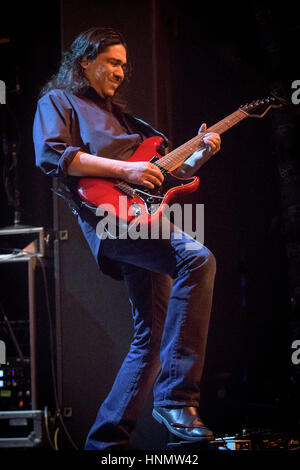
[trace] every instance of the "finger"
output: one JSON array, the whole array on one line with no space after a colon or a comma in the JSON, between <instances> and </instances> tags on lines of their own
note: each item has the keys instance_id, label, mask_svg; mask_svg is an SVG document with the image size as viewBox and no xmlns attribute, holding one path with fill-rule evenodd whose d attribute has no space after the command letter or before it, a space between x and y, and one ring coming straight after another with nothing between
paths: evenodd
<instances>
[{"instance_id":1,"label":"finger","mask_svg":"<svg viewBox=\"0 0 300 470\"><path fill-rule=\"evenodd\" d=\"M219 148L220 146L220 138L217 136L212 136L206 135L204 139L205 144L211 146L215 148Z\"/></svg>"},{"instance_id":2,"label":"finger","mask_svg":"<svg viewBox=\"0 0 300 470\"><path fill-rule=\"evenodd\" d=\"M152 177L153 176L161 182L163 182L164 178L164 176L161 171L159 167L153 164L150 164L148 168L149 173Z\"/></svg>"},{"instance_id":3,"label":"finger","mask_svg":"<svg viewBox=\"0 0 300 470\"><path fill-rule=\"evenodd\" d=\"M206 131L207 127L206 123L203 123L200 127L198 133L198 134L202 133Z\"/></svg>"},{"instance_id":4,"label":"finger","mask_svg":"<svg viewBox=\"0 0 300 470\"><path fill-rule=\"evenodd\" d=\"M146 174L146 172L141 176L140 180L140 184L141 184L146 187L152 189L156 186L161 186L162 182L162 181L164 178L162 174L155 172L155 174L148 172Z\"/></svg>"},{"instance_id":5,"label":"finger","mask_svg":"<svg viewBox=\"0 0 300 470\"><path fill-rule=\"evenodd\" d=\"M161 186L162 182L163 181L156 176L152 174L149 174L145 179L147 182L156 186Z\"/></svg>"},{"instance_id":6,"label":"finger","mask_svg":"<svg viewBox=\"0 0 300 470\"><path fill-rule=\"evenodd\" d=\"M216 141L221 141L220 135L215 133L207 133L205 136L206 141L208 139Z\"/></svg>"},{"instance_id":7,"label":"finger","mask_svg":"<svg viewBox=\"0 0 300 470\"><path fill-rule=\"evenodd\" d=\"M154 189L155 185L147 180L141 180L140 184L145 187L150 189Z\"/></svg>"},{"instance_id":8,"label":"finger","mask_svg":"<svg viewBox=\"0 0 300 470\"><path fill-rule=\"evenodd\" d=\"M208 142L210 143L206 143L206 148L210 154L213 154L217 152L218 150L218 146L213 142Z\"/></svg>"},{"instance_id":9,"label":"finger","mask_svg":"<svg viewBox=\"0 0 300 470\"><path fill-rule=\"evenodd\" d=\"M214 140L210 139L204 139L204 142L207 148L216 148L217 146L216 142Z\"/></svg>"}]
</instances>

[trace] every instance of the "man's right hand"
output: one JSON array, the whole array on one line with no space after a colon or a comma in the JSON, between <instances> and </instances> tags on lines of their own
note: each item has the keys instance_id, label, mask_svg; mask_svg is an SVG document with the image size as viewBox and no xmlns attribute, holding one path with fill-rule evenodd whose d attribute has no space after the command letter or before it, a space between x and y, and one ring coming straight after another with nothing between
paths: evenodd
<instances>
[{"instance_id":1,"label":"man's right hand","mask_svg":"<svg viewBox=\"0 0 300 470\"><path fill-rule=\"evenodd\" d=\"M123 180L129 183L141 185L146 187L152 189L156 186L160 186L164 180L164 176L160 170L157 166L149 162L135 162L125 161L121 163L120 175Z\"/></svg>"}]
</instances>

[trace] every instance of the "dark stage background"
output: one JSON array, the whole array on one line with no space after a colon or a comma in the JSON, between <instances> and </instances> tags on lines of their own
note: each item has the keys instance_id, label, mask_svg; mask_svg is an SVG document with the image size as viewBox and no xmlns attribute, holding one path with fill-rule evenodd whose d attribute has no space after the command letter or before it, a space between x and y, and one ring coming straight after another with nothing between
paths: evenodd
<instances>
[{"instance_id":1,"label":"dark stage background","mask_svg":"<svg viewBox=\"0 0 300 470\"><path fill-rule=\"evenodd\" d=\"M121 30L127 39L133 71L124 91L134 113L166 133L175 148L195 135L203 121L210 126L235 110L241 104L264 97L274 90L288 100L288 107L271 111L261 120L247 119L223 136L222 149L199 173L201 181L200 190L187 200L205 204L205 243L217 258L217 275L205 370L202 385L201 413L205 422L219 434L238 432L243 428L290 429L299 426L299 406L296 401L299 384L299 368L291 363L292 339L300 339L299 322L299 203L299 165L296 137L299 130L299 107L291 102L292 82L300 78L297 60L300 33L299 7L292 3L287 10L266 2L243 2L234 5L196 6L194 1L121 1L109 2L61 0L41 6L19 4L18 9L7 5L0 36L10 40L0 42L1 78L8 84L7 106L1 105L2 147L5 135L10 145L17 143L22 215L22 223L46 228L50 240L47 256L54 261L54 272L49 270L49 283L54 278L55 288L52 304L55 326L58 402L65 424L77 446L81 448L100 404L106 396L130 343L132 332L129 306L124 285L99 273L73 215L62 200L53 195L51 182L35 168L32 138L32 125L38 93L42 85L56 70L61 53L79 32L94 25L111 26ZM142 448L159 448L167 441L167 434L151 417L151 396L134 434L135 446ZM13 209L1 182L1 226L13 224ZM62 429L58 445L66 449L72 445ZM61 231L69 235L62 241ZM10 293L1 292L3 299Z\"/></svg>"}]
</instances>

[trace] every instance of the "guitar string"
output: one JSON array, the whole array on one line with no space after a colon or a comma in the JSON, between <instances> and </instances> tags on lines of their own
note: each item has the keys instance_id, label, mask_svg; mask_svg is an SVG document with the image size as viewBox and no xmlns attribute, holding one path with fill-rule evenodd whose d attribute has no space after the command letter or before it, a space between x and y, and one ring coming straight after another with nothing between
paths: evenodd
<instances>
[{"instance_id":1,"label":"guitar string","mask_svg":"<svg viewBox=\"0 0 300 470\"><path fill-rule=\"evenodd\" d=\"M186 150L188 149L190 154L199 149L199 144L203 138L205 134L199 134L186 143L176 149L160 159L160 165L170 171L171 170L177 168L186 158ZM269 97L265 100L258 100L247 105L241 107L230 115L209 128L206 132L217 132L222 133L229 129L243 119L249 116L248 112L244 110L248 105L248 110L252 103L255 109L257 105L267 102L268 103L272 103L262 115L263 116L268 110L272 106L276 106L276 101L274 97ZM281 107L283 103L279 103L279 107Z\"/></svg>"},{"instance_id":2,"label":"guitar string","mask_svg":"<svg viewBox=\"0 0 300 470\"><path fill-rule=\"evenodd\" d=\"M223 133L229 129L240 121L249 116L243 111L239 109L209 128L205 133L201 133L191 139L187 142L171 152L159 159L159 166L160 166L168 170L175 169L178 165L178 164L185 160L187 149L190 154L199 149L199 146L204 137L207 132L214 132Z\"/></svg>"}]
</instances>

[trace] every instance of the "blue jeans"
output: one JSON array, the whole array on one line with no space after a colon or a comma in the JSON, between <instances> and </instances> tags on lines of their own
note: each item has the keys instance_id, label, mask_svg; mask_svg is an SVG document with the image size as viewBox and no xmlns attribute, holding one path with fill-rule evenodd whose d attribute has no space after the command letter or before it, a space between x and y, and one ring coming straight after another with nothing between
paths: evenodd
<instances>
[{"instance_id":1,"label":"blue jeans","mask_svg":"<svg viewBox=\"0 0 300 470\"><path fill-rule=\"evenodd\" d=\"M142 411L149 392L153 387L154 406L199 406L200 393L199 389L204 363L216 267L215 258L207 248L183 233L181 239L176 238L177 231L173 226L170 239L145 240L117 239L106 239L101 242L100 253L122 264L122 269L127 286L132 310L134 326L134 336L128 353L120 369L110 392L100 408L95 421L89 432L85 446L86 450L99 450L115 446L130 446L130 435Z\"/></svg>"}]
</instances>

